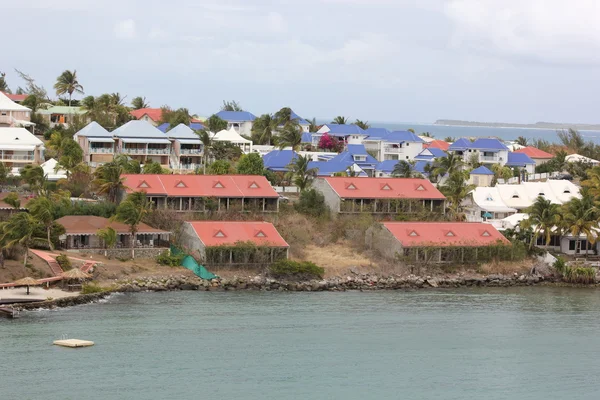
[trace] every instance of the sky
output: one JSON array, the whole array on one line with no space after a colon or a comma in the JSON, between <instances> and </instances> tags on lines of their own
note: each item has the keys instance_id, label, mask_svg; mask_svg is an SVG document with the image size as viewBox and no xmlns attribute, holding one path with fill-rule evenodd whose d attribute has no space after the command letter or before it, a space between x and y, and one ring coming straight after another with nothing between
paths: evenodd
<instances>
[{"instance_id":1,"label":"sky","mask_svg":"<svg viewBox=\"0 0 600 400\"><path fill-rule=\"evenodd\" d=\"M52 84L64 69L75 69L86 93L96 95L116 91L130 99L144 95L152 106L185 107L203 117L218 111L223 100L235 100L254 114L272 113L287 105L304 118L330 118L340 114L353 119L387 122L432 122L438 119L528 123L537 121L599 123L598 98L600 91L600 1L592 0L169 0L30 0L6 2L2 7L0 71L5 72L7 82L13 89L22 84L13 69L25 71L52 93Z\"/></svg>"}]
</instances>

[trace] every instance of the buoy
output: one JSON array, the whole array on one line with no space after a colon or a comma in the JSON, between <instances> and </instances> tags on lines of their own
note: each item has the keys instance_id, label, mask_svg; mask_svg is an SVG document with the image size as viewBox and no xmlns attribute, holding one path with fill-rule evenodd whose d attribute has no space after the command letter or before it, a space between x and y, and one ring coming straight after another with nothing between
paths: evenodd
<instances>
[{"instance_id":1,"label":"buoy","mask_svg":"<svg viewBox=\"0 0 600 400\"><path fill-rule=\"evenodd\" d=\"M73 348L94 346L94 342L93 341L89 341L76 339L64 339L60 340L57 340L52 343L55 345Z\"/></svg>"}]
</instances>

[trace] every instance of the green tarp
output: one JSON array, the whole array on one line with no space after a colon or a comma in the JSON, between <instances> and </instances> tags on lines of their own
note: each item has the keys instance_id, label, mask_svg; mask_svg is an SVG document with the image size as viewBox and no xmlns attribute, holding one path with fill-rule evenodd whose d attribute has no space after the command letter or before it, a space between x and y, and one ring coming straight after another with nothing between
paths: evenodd
<instances>
[{"instance_id":1,"label":"green tarp","mask_svg":"<svg viewBox=\"0 0 600 400\"><path fill-rule=\"evenodd\" d=\"M191 256L186 254L180 250L173 246L171 246L171 255L184 255L186 256L182 259L181 266L185 267L193 272L199 277L206 280L211 280L217 277L217 276L209 272L205 267L198 264L195 259Z\"/></svg>"}]
</instances>

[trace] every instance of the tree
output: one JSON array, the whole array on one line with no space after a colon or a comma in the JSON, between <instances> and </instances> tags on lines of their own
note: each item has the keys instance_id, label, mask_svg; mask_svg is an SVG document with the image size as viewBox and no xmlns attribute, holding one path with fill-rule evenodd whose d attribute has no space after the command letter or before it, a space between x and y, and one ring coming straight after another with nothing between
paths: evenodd
<instances>
[{"instance_id":1,"label":"tree","mask_svg":"<svg viewBox=\"0 0 600 400\"><path fill-rule=\"evenodd\" d=\"M553 203L549 200L544 199L542 196L539 196L528 210L529 218L522 221L521 225L524 229L533 228L530 246L532 249L540 235L545 238L546 245L550 245L552 232L559 225L561 218L561 211L558 205Z\"/></svg>"},{"instance_id":2,"label":"tree","mask_svg":"<svg viewBox=\"0 0 600 400\"><path fill-rule=\"evenodd\" d=\"M587 178L580 183L583 187L587 188L589 194L593 196L600 197L600 166L596 166L587 170Z\"/></svg>"},{"instance_id":3,"label":"tree","mask_svg":"<svg viewBox=\"0 0 600 400\"><path fill-rule=\"evenodd\" d=\"M133 119L129 109L122 104L123 98L117 93L110 94L106 93L97 97L89 96L82 99L80 103L83 109L87 111L86 116L90 121L95 121L102 126L109 129L120 126Z\"/></svg>"},{"instance_id":4,"label":"tree","mask_svg":"<svg viewBox=\"0 0 600 400\"><path fill-rule=\"evenodd\" d=\"M557 135L559 139L563 144L565 146L570 149L576 153L580 153L585 146L585 141L580 133L576 130L570 128L567 130L563 130L557 131Z\"/></svg>"},{"instance_id":5,"label":"tree","mask_svg":"<svg viewBox=\"0 0 600 400\"><path fill-rule=\"evenodd\" d=\"M225 160L229 162L235 162L241 157L242 153L241 149L236 145L230 142L220 141L213 141L211 148L211 153L212 159L217 160Z\"/></svg>"},{"instance_id":6,"label":"tree","mask_svg":"<svg viewBox=\"0 0 600 400\"><path fill-rule=\"evenodd\" d=\"M124 173L122 165L119 164L118 160L113 160L113 161L102 165L97 168L95 172L95 178L94 183L98 188L98 193L101 194L106 195L109 202L117 203L118 197L121 191L125 189L124 180L126 179L120 175Z\"/></svg>"},{"instance_id":7,"label":"tree","mask_svg":"<svg viewBox=\"0 0 600 400\"><path fill-rule=\"evenodd\" d=\"M25 89L19 87L17 91L28 95L28 98L32 96L36 97L40 102L47 101L48 97L47 92L44 87L36 84L34 79L27 74L16 69L15 70L18 76L27 83Z\"/></svg>"},{"instance_id":8,"label":"tree","mask_svg":"<svg viewBox=\"0 0 600 400\"><path fill-rule=\"evenodd\" d=\"M51 239L52 235L52 229L54 225L56 205L55 200L64 203L69 202L68 197L63 197L67 195L63 193L63 196L57 195L52 202L50 198L43 196L39 196L29 202L28 207L30 214L43 225L47 235L47 241L50 251L55 250Z\"/></svg>"},{"instance_id":9,"label":"tree","mask_svg":"<svg viewBox=\"0 0 600 400\"><path fill-rule=\"evenodd\" d=\"M105 256L107 256L107 249L110 249L114 247L118 239L117 231L111 227L106 227L108 228L99 229L96 234L103 241L105 249Z\"/></svg>"},{"instance_id":10,"label":"tree","mask_svg":"<svg viewBox=\"0 0 600 400\"><path fill-rule=\"evenodd\" d=\"M441 188L442 193L446 196L448 204L447 207L449 216L454 220L461 221L465 219L465 207L462 202L467 198L469 194L475 187L475 185L466 185L467 175L466 171L455 171L449 175L449 176L445 183Z\"/></svg>"},{"instance_id":11,"label":"tree","mask_svg":"<svg viewBox=\"0 0 600 400\"><path fill-rule=\"evenodd\" d=\"M21 202L17 193L15 192L10 192L3 200L3 201L11 206L15 209L20 209L21 207Z\"/></svg>"},{"instance_id":12,"label":"tree","mask_svg":"<svg viewBox=\"0 0 600 400\"><path fill-rule=\"evenodd\" d=\"M318 125L316 121L316 118L312 118L309 122L309 132L316 132L320 129L321 125Z\"/></svg>"},{"instance_id":13,"label":"tree","mask_svg":"<svg viewBox=\"0 0 600 400\"><path fill-rule=\"evenodd\" d=\"M129 226L131 250L131 257L135 258L134 244L137 239L138 228L143 219L151 210L151 205L146 196L145 192L133 192L127 196L127 197L124 201L120 203L116 210L116 215L112 218Z\"/></svg>"},{"instance_id":14,"label":"tree","mask_svg":"<svg viewBox=\"0 0 600 400\"><path fill-rule=\"evenodd\" d=\"M203 161L203 174L206 174L206 170L207 160L211 152L212 144L212 138L207 130L203 129L195 132L199 137L203 145L203 153L202 157Z\"/></svg>"},{"instance_id":15,"label":"tree","mask_svg":"<svg viewBox=\"0 0 600 400\"><path fill-rule=\"evenodd\" d=\"M1 162L0 163L0 186L7 181L8 176L9 172L9 168L5 166L5 164Z\"/></svg>"},{"instance_id":16,"label":"tree","mask_svg":"<svg viewBox=\"0 0 600 400\"><path fill-rule=\"evenodd\" d=\"M173 128L180 124L185 124L183 125L189 126L191 122L191 116L187 108L181 108L174 110L167 106L163 106L161 109L161 119L159 124L166 123L170 124L170 128Z\"/></svg>"},{"instance_id":17,"label":"tree","mask_svg":"<svg viewBox=\"0 0 600 400\"><path fill-rule=\"evenodd\" d=\"M147 108L150 106L147 102L145 97L137 96L132 99L131 103L132 109L137 110Z\"/></svg>"},{"instance_id":18,"label":"tree","mask_svg":"<svg viewBox=\"0 0 600 400\"><path fill-rule=\"evenodd\" d=\"M491 169L494 174L494 178L496 182L500 179L502 179L506 182L511 178L513 177L513 172L509 167L503 166L499 164L492 164Z\"/></svg>"},{"instance_id":19,"label":"tree","mask_svg":"<svg viewBox=\"0 0 600 400\"><path fill-rule=\"evenodd\" d=\"M142 172L144 174L163 174L164 172L163 167L162 169L161 164L150 159L148 160L147 160L143 167Z\"/></svg>"},{"instance_id":20,"label":"tree","mask_svg":"<svg viewBox=\"0 0 600 400\"><path fill-rule=\"evenodd\" d=\"M36 235L41 225L39 221L34 218L31 214L23 212L14 214L6 222L0 223L0 245L4 248L8 249L13 248L18 245L23 246L25 250L23 265L26 266L28 258L28 252L30 247L41 243L45 243L46 239Z\"/></svg>"},{"instance_id":21,"label":"tree","mask_svg":"<svg viewBox=\"0 0 600 400\"><path fill-rule=\"evenodd\" d=\"M242 107L238 102L234 100L228 101L223 100L223 104L221 107L221 111L244 111Z\"/></svg>"},{"instance_id":22,"label":"tree","mask_svg":"<svg viewBox=\"0 0 600 400\"><path fill-rule=\"evenodd\" d=\"M360 127L361 129L366 130L370 128L368 121L364 121L357 119L356 119L354 124Z\"/></svg>"},{"instance_id":23,"label":"tree","mask_svg":"<svg viewBox=\"0 0 600 400\"><path fill-rule=\"evenodd\" d=\"M8 93L10 94L11 92L6 82L5 76L6 78L6 73L2 72L0 72L0 91L3 92Z\"/></svg>"},{"instance_id":24,"label":"tree","mask_svg":"<svg viewBox=\"0 0 600 400\"><path fill-rule=\"evenodd\" d=\"M205 125L209 130L210 131L216 133L222 130L223 130L227 129L228 123L215 114L212 114L206 121Z\"/></svg>"},{"instance_id":25,"label":"tree","mask_svg":"<svg viewBox=\"0 0 600 400\"><path fill-rule=\"evenodd\" d=\"M412 128L408 128L407 131L414 133L415 133L415 130Z\"/></svg>"},{"instance_id":26,"label":"tree","mask_svg":"<svg viewBox=\"0 0 600 400\"><path fill-rule=\"evenodd\" d=\"M222 159L218 159L212 163L208 166L209 170L209 173L213 175L225 175L229 174L231 170L231 166L229 162L226 160Z\"/></svg>"},{"instance_id":27,"label":"tree","mask_svg":"<svg viewBox=\"0 0 600 400\"><path fill-rule=\"evenodd\" d=\"M347 117L341 116L337 116L330 122L333 124L338 124L343 125L347 124L349 120Z\"/></svg>"},{"instance_id":28,"label":"tree","mask_svg":"<svg viewBox=\"0 0 600 400\"><path fill-rule=\"evenodd\" d=\"M449 136L445 138L444 137L444 141L448 143L452 143L456 141L457 140L453 137Z\"/></svg>"},{"instance_id":29,"label":"tree","mask_svg":"<svg viewBox=\"0 0 600 400\"><path fill-rule=\"evenodd\" d=\"M313 168L309 168L309 164L311 160L309 156L299 156L294 158L292 162L288 167L289 171L288 174L292 181L299 189L302 192L308 188L311 184L316 174L317 169Z\"/></svg>"},{"instance_id":30,"label":"tree","mask_svg":"<svg viewBox=\"0 0 600 400\"><path fill-rule=\"evenodd\" d=\"M277 119L275 119L273 115L269 114L264 114L257 118L254 122L252 128L252 140L254 144L265 145L270 145L273 137L273 132L276 131L279 124Z\"/></svg>"},{"instance_id":31,"label":"tree","mask_svg":"<svg viewBox=\"0 0 600 400\"><path fill-rule=\"evenodd\" d=\"M432 171L436 178L445 176L447 174L451 174L461 170L465 164L460 155L458 155L455 153L450 153L443 157L436 158L432 164Z\"/></svg>"},{"instance_id":32,"label":"tree","mask_svg":"<svg viewBox=\"0 0 600 400\"><path fill-rule=\"evenodd\" d=\"M66 69L62 74L58 76L54 88L58 96L68 93L69 97L69 106L71 106L71 102L72 94L76 92L82 94L84 94L83 86L78 82L76 70L71 71Z\"/></svg>"},{"instance_id":33,"label":"tree","mask_svg":"<svg viewBox=\"0 0 600 400\"><path fill-rule=\"evenodd\" d=\"M340 146L340 142L336 138L331 136L327 133L325 133L319 138L318 148L332 151L336 151L338 150Z\"/></svg>"},{"instance_id":34,"label":"tree","mask_svg":"<svg viewBox=\"0 0 600 400\"><path fill-rule=\"evenodd\" d=\"M572 236L576 238L576 253L581 253L581 244L580 235L585 235L589 243L595 243L596 239L596 231L598 224L599 211L591 194L584 189L581 198L573 198L568 202L564 204L562 208L563 218L563 226Z\"/></svg>"},{"instance_id":35,"label":"tree","mask_svg":"<svg viewBox=\"0 0 600 400\"><path fill-rule=\"evenodd\" d=\"M429 132L422 132L420 135L420 136L430 138L434 138L434 135Z\"/></svg>"},{"instance_id":36,"label":"tree","mask_svg":"<svg viewBox=\"0 0 600 400\"><path fill-rule=\"evenodd\" d=\"M527 138L523 136L519 136L516 141L516 145L517 144L524 147L528 146L528 140Z\"/></svg>"},{"instance_id":37,"label":"tree","mask_svg":"<svg viewBox=\"0 0 600 400\"><path fill-rule=\"evenodd\" d=\"M414 165L413 163L404 160L400 160L394 167L394 168L391 175L395 177L410 178L414 176L414 169L413 171Z\"/></svg>"},{"instance_id":38,"label":"tree","mask_svg":"<svg viewBox=\"0 0 600 400\"><path fill-rule=\"evenodd\" d=\"M63 147L62 154L58 160L57 168L62 167L67 173L67 177L69 177L78 165L83 162L83 151L77 142L70 138L63 142Z\"/></svg>"},{"instance_id":39,"label":"tree","mask_svg":"<svg viewBox=\"0 0 600 400\"><path fill-rule=\"evenodd\" d=\"M302 131L298 124L287 124L283 129L278 139L278 145L281 150L286 147L290 147L294 150L297 150L300 146L302 142Z\"/></svg>"},{"instance_id":40,"label":"tree","mask_svg":"<svg viewBox=\"0 0 600 400\"><path fill-rule=\"evenodd\" d=\"M252 153L248 154L242 155L238 162L236 169L237 169L237 174L248 175L263 175L265 172L264 163L262 157L257 153Z\"/></svg>"},{"instance_id":41,"label":"tree","mask_svg":"<svg viewBox=\"0 0 600 400\"><path fill-rule=\"evenodd\" d=\"M21 171L21 176L25 182L30 186L31 190L39 194L47 190L47 180L43 170L40 166L26 165Z\"/></svg>"}]
</instances>

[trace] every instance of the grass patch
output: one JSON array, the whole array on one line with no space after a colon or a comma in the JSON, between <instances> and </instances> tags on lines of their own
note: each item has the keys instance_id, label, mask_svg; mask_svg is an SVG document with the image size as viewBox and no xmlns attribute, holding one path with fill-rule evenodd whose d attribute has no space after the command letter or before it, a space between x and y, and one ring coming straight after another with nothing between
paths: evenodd
<instances>
[{"instance_id":1,"label":"grass patch","mask_svg":"<svg viewBox=\"0 0 600 400\"><path fill-rule=\"evenodd\" d=\"M81 293L84 294L88 294L101 293L109 290L109 288L106 288L94 283L90 283L83 284Z\"/></svg>"},{"instance_id":2,"label":"grass patch","mask_svg":"<svg viewBox=\"0 0 600 400\"><path fill-rule=\"evenodd\" d=\"M301 262L289 260L280 260L269 267L269 274L276 278L312 279L322 278L324 274L324 268L320 267L313 263L308 261L303 261Z\"/></svg>"}]
</instances>

